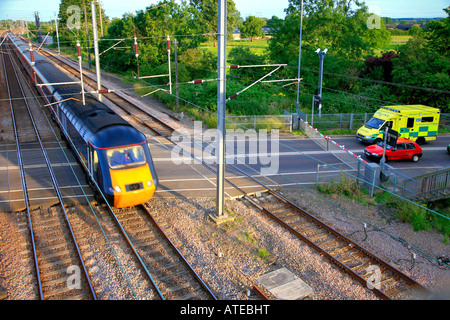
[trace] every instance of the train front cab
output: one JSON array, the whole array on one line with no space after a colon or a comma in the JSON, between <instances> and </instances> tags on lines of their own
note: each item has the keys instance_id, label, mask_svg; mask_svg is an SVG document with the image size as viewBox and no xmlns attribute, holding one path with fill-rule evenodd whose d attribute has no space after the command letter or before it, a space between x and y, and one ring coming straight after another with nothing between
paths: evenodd
<instances>
[{"instance_id":1,"label":"train front cab","mask_svg":"<svg viewBox=\"0 0 450 320\"><path fill-rule=\"evenodd\" d=\"M150 200L153 196L157 186L157 180L150 154L146 143L134 145L101 149L90 146L91 152L90 170L110 205L119 208L129 207L141 204Z\"/></svg>"}]
</instances>

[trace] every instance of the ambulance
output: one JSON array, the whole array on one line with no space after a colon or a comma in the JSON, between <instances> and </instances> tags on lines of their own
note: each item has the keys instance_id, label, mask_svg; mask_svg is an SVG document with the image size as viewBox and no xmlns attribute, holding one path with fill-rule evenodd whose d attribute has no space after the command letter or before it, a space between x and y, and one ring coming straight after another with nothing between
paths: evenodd
<instances>
[{"instance_id":1,"label":"ambulance","mask_svg":"<svg viewBox=\"0 0 450 320\"><path fill-rule=\"evenodd\" d=\"M422 105L400 105L398 106L382 106L365 125L358 129L356 136L357 140L367 144L380 143L383 138L383 133L387 126L399 133L401 137L407 138L414 141L420 145L427 141L435 140L437 135L440 116L440 109L435 108Z\"/></svg>"}]
</instances>

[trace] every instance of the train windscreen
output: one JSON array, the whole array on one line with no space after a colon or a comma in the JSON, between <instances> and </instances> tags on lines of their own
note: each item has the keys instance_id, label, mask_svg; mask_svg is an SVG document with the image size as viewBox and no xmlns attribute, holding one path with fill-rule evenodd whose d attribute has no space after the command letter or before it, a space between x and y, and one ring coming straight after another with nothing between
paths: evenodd
<instances>
[{"instance_id":1,"label":"train windscreen","mask_svg":"<svg viewBox=\"0 0 450 320\"><path fill-rule=\"evenodd\" d=\"M121 148L107 149L106 153L109 165L111 169L117 169L134 167L142 165L146 163L146 159L144 150L142 146L138 145L134 146Z\"/></svg>"}]
</instances>

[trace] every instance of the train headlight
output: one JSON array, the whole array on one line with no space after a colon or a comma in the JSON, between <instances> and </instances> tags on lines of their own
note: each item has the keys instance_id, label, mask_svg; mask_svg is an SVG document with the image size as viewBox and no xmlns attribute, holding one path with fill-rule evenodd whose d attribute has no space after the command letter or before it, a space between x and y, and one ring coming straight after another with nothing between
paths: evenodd
<instances>
[{"instance_id":1,"label":"train headlight","mask_svg":"<svg viewBox=\"0 0 450 320\"><path fill-rule=\"evenodd\" d=\"M150 187L152 186L152 181L148 180L147 182L147 186Z\"/></svg>"},{"instance_id":2,"label":"train headlight","mask_svg":"<svg viewBox=\"0 0 450 320\"><path fill-rule=\"evenodd\" d=\"M120 187L119 186L115 186L114 188L117 192L121 192L122 191Z\"/></svg>"}]
</instances>

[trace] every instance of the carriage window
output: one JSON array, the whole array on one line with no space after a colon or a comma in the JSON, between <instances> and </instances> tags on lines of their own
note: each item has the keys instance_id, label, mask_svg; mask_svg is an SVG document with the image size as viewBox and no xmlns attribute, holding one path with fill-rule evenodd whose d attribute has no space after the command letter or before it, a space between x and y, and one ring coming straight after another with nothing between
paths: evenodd
<instances>
[{"instance_id":1,"label":"carriage window","mask_svg":"<svg viewBox=\"0 0 450 320\"><path fill-rule=\"evenodd\" d=\"M408 118L407 121L407 128L413 128L414 126L414 118Z\"/></svg>"},{"instance_id":2,"label":"carriage window","mask_svg":"<svg viewBox=\"0 0 450 320\"><path fill-rule=\"evenodd\" d=\"M144 151L143 147L139 145L139 146L120 148L108 149L106 153L109 165L113 169L127 168L132 167L139 166L145 164L146 160Z\"/></svg>"}]
</instances>

